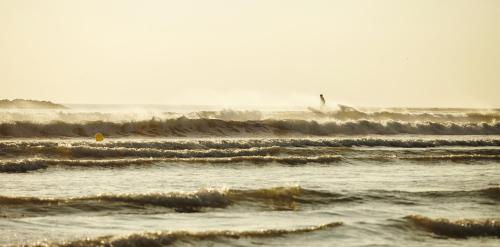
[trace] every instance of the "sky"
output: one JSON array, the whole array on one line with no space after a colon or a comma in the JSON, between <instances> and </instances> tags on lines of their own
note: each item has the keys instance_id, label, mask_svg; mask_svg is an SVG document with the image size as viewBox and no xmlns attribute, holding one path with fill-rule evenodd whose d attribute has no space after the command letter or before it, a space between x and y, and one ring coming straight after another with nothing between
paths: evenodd
<instances>
[{"instance_id":1,"label":"sky","mask_svg":"<svg viewBox=\"0 0 500 247\"><path fill-rule=\"evenodd\" d=\"M244 0L184 0L180 1L158 0L46 0L0 0L0 98L25 98L68 103L125 104L222 105L310 106L318 104L321 92L330 104L339 103L357 106L472 107L500 107L500 0L312 0L308 1Z\"/></svg>"}]
</instances>

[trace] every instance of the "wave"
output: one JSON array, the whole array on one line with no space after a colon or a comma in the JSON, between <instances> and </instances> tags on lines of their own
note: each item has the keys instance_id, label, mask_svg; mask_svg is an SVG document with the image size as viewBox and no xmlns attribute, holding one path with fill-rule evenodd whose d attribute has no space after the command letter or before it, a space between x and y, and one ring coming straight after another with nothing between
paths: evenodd
<instances>
[{"instance_id":1,"label":"wave","mask_svg":"<svg viewBox=\"0 0 500 247\"><path fill-rule=\"evenodd\" d=\"M484 189L472 190L441 191L422 191L418 192L398 191L376 190L365 193L362 197L368 200L389 200L387 201L397 200L406 201L410 203L416 202L418 200L423 198L423 199L436 201L441 199L450 202L454 198L460 201L469 200L473 198L484 199L491 201L492 200L495 202L500 200L500 187L489 187Z\"/></svg>"},{"instance_id":2,"label":"wave","mask_svg":"<svg viewBox=\"0 0 500 247\"><path fill-rule=\"evenodd\" d=\"M16 155L16 157L23 155L32 155L41 154L51 156L76 157L76 158L89 157L100 158L127 157L181 158L208 157L224 157L247 156L263 156L276 154L281 151L281 147L261 147L242 149L219 149L197 150L163 150L151 148L130 148L114 147L116 148L106 147L76 146L52 146L35 146L28 148L20 148L16 147L6 148L0 151L0 155L5 155L9 156Z\"/></svg>"},{"instance_id":3,"label":"wave","mask_svg":"<svg viewBox=\"0 0 500 247\"><path fill-rule=\"evenodd\" d=\"M482 203L497 203L500 199L500 188L496 187L467 191L428 191L418 192L396 191L367 191L340 193L319 190L307 189L297 186L245 189L207 188L192 192L152 193L146 194L107 194L83 197L61 198L19 197L0 196L0 206L5 217L19 217L63 214L81 212L94 213L98 212L145 213L163 213L171 211L182 212L198 212L213 209L226 209L230 206L232 210L300 210L306 207L344 203L354 203L377 202L392 204L415 205L421 203L453 203L457 201L474 201Z\"/></svg>"},{"instance_id":4,"label":"wave","mask_svg":"<svg viewBox=\"0 0 500 247\"><path fill-rule=\"evenodd\" d=\"M269 144L278 144L274 142L266 142L260 147L253 147L218 149L192 149L167 150L152 148L107 147L116 145L113 142L101 146L97 145L85 146L80 142L71 144L59 144L55 142L34 142L6 142L0 144L0 157L5 155L4 159L0 159L0 173L26 172L43 169L50 167L78 167L83 168L87 167L116 168L134 165L162 165L166 163L193 163L230 164L247 163L252 164L275 163L290 165L317 164L329 164L342 161L349 163L351 161L397 162L402 160L413 162L441 162L445 161L466 162L486 161L491 162L500 161L500 148L461 148L388 150L384 149L362 149L338 148L293 147L265 146ZM125 142L126 146L135 146L134 143ZM313 145L321 145L322 142L313 142Z\"/></svg>"},{"instance_id":5,"label":"wave","mask_svg":"<svg viewBox=\"0 0 500 247\"><path fill-rule=\"evenodd\" d=\"M0 173L23 173L47 168L50 166L77 167L123 167L132 165L149 164L160 161L161 159L144 158L132 159L118 159L96 160L80 160L70 159L66 160L56 159L47 159L36 158L32 159L26 159L11 161L4 161L0 162Z\"/></svg>"},{"instance_id":6,"label":"wave","mask_svg":"<svg viewBox=\"0 0 500 247\"><path fill-rule=\"evenodd\" d=\"M56 122L46 124L29 122L0 123L0 136L5 137L92 137L95 133L100 132L107 136L143 136L156 137L219 136L292 136L308 135L315 136L350 135L364 135L371 134L384 135L407 134L434 135L500 135L500 123L453 123L421 122L413 123L393 121L381 122L363 120L346 122L333 122L319 123L315 121L297 120L270 120L248 121L227 121L215 119L190 119L183 117L175 119L128 122L121 123L96 121L78 124L74 123Z\"/></svg>"},{"instance_id":7,"label":"wave","mask_svg":"<svg viewBox=\"0 0 500 247\"><path fill-rule=\"evenodd\" d=\"M59 121L73 123L79 123L91 121L109 121L113 122L142 121L153 119L166 120L181 117L196 119L217 119L227 121L247 121L267 119L284 120L282 119L315 120L356 121L360 120L379 121L394 121L417 122L427 121L434 122L453 122L457 123L482 122L497 122L500 118L500 112L496 109L457 109L435 108L393 108L379 109L375 108L357 109L348 106L338 105L338 107L320 110L313 108L289 110L253 110L231 109L212 110L186 111L187 109L171 109L153 107L148 109L143 107L101 107L97 106L59 110L0 110L0 121L5 123L18 121L41 122L47 123L54 121Z\"/></svg>"},{"instance_id":8,"label":"wave","mask_svg":"<svg viewBox=\"0 0 500 247\"><path fill-rule=\"evenodd\" d=\"M288 229L271 229L248 231L233 231L229 230L193 232L187 231L170 231L147 233L134 234L126 236L105 236L92 239L88 238L69 242L55 243L45 243L43 245L64 247L77 246L113 246L117 247L124 246L146 247L153 246L166 246L173 245L179 242L192 245L210 245L215 244L209 242L222 243L227 242L228 244L247 239L285 237L291 235L303 234L336 228L344 224L340 222L332 222L330 223L302 228ZM39 243L34 245L40 245Z\"/></svg>"},{"instance_id":9,"label":"wave","mask_svg":"<svg viewBox=\"0 0 500 247\"><path fill-rule=\"evenodd\" d=\"M48 167L48 165L42 162L30 161L23 160L21 161L13 161L1 162L0 165L0 173L24 173L37 170L44 169Z\"/></svg>"},{"instance_id":10,"label":"wave","mask_svg":"<svg viewBox=\"0 0 500 247\"><path fill-rule=\"evenodd\" d=\"M230 206L241 206L245 208L259 208L275 210L297 210L302 206L309 204L326 204L336 202L352 202L359 199L354 197L350 197L340 194L306 189L297 186L293 187L278 187L248 190L220 189L209 188L187 193L182 192L164 193L138 194L100 195L83 197L67 198L10 197L0 195L0 206L5 217L20 217L80 212L121 211L128 213L146 212L150 213L159 212L163 213L167 210L173 210L177 212L199 212L205 209L226 208Z\"/></svg>"},{"instance_id":11,"label":"wave","mask_svg":"<svg viewBox=\"0 0 500 247\"><path fill-rule=\"evenodd\" d=\"M86 141L65 141L61 142L49 141L38 141L34 140L26 141L4 141L0 142L0 153L14 153L18 150L33 149L44 147L49 148L68 147L92 147L101 148L105 147L110 148L131 148L135 149L144 148L167 150L204 149L245 149L261 147L368 147L389 147L412 148L451 147L455 146L470 147L475 147L500 146L500 139L492 139L478 138L461 140L457 139L403 139L379 138L372 137L368 138L344 138L313 139L309 138L278 138L256 139L242 139L176 140L108 140L104 142Z\"/></svg>"},{"instance_id":12,"label":"wave","mask_svg":"<svg viewBox=\"0 0 500 247\"><path fill-rule=\"evenodd\" d=\"M359 160L368 161L397 162L403 160L413 162L435 162L452 161L457 162L500 161L500 149L446 149L424 150L339 150L302 148L298 149L277 147L265 147L242 149L179 150L162 150L142 148L109 148L105 147L57 146L42 147L36 146L21 148L16 146L13 150L2 149L10 155L14 155L13 159L0 160L0 173L19 173L33 171L51 167L110 168L127 167L133 165L156 165L185 163L190 164L200 164L204 163L217 164L260 164L275 163L289 165L322 164L329 164L342 161L347 162Z\"/></svg>"},{"instance_id":13,"label":"wave","mask_svg":"<svg viewBox=\"0 0 500 247\"><path fill-rule=\"evenodd\" d=\"M359 198L359 202L376 202L394 205L426 205L430 204L433 205L437 203L442 204L462 203L466 201L469 202L474 202L484 204L497 204L500 199L500 187L490 187L485 189L473 190L439 191L418 191L414 192L408 191L386 190L371 190L353 193L347 195L355 198Z\"/></svg>"},{"instance_id":14,"label":"wave","mask_svg":"<svg viewBox=\"0 0 500 247\"><path fill-rule=\"evenodd\" d=\"M187 163L210 163L217 164L240 163L246 162L254 164L267 163L277 163L291 165L295 165L313 163L323 164L340 161L342 157L338 155L324 155L311 157L299 156L289 156L285 157L267 156L246 156L224 157L219 157L215 158L211 157L193 158L147 158L125 159L86 160L72 159L44 159L40 158L16 160L17 161L6 161L0 162L0 173L21 173L48 168L50 166L75 167L98 167L102 168L109 167L115 168L120 167L124 167L132 165L142 165L162 162Z\"/></svg>"},{"instance_id":15,"label":"wave","mask_svg":"<svg viewBox=\"0 0 500 247\"><path fill-rule=\"evenodd\" d=\"M319 112L312 109L311 112L317 117L329 118L338 120L347 121L367 120L374 121L393 121L416 122L426 121L433 122L453 122L458 123L481 122L497 122L500 118L500 113L491 111L485 112L475 112L465 111L465 109L458 109L460 112L436 112L437 109L423 109L419 112L410 112L406 110L402 112L395 109L391 110L373 111L369 112L356 109L351 107L341 106L340 110L332 110L324 112L324 111Z\"/></svg>"},{"instance_id":16,"label":"wave","mask_svg":"<svg viewBox=\"0 0 500 247\"><path fill-rule=\"evenodd\" d=\"M425 162L440 161L468 161L489 160L493 160L497 161L500 160L500 155L492 154L494 155L486 154L447 154L445 155L429 155L415 156L401 157L397 157L397 158L402 160L421 161Z\"/></svg>"},{"instance_id":17,"label":"wave","mask_svg":"<svg viewBox=\"0 0 500 247\"><path fill-rule=\"evenodd\" d=\"M56 159L34 158L23 159L11 161L0 161L0 173L24 173L48 168L49 167L61 167L65 168L69 167L92 168L118 168L136 165L146 165L168 163L181 163L200 164L204 163L217 164L230 164L247 163L254 164L275 163L289 165L322 164L328 164L341 161L348 161L349 159L339 155L320 155L316 156L245 156L223 157L206 157L184 158L133 158L111 159L101 159L97 160L87 159ZM500 155L464 154L434 155L410 156L379 156L352 158L353 159L375 161L388 161L406 160L418 162L428 162L455 161L459 162L489 160L500 161Z\"/></svg>"},{"instance_id":18,"label":"wave","mask_svg":"<svg viewBox=\"0 0 500 247\"><path fill-rule=\"evenodd\" d=\"M448 219L432 219L424 216L416 215L411 215L406 217L405 218L411 223L422 229L441 236L456 238L481 237L496 237L500 238L500 221L491 219L481 220L464 219L462 220L452 221Z\"/></svg>"}]
</instances>

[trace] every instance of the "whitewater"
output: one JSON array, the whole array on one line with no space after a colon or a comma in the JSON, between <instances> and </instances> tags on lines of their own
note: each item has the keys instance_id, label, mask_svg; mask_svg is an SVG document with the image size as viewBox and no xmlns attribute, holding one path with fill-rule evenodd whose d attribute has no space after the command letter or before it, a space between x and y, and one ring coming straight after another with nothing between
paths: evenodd
<instances>
[{"instance_id":1,"label":"whitewater","mask_svg":"<svg viewBox=\"0 0 500 247\"><path fill-rule=\"evenodd\" d=\"M0 242L1 246L319 246L499 246L500 239L500 109L423 108L355 108L343 106L322 110L304 107L274 108L232 108L197 106L182 107L164 106L68 105L68 109L0 109ZM101 132L106 139L98 143L93 136Z\"/></svg>"}]
</instances>

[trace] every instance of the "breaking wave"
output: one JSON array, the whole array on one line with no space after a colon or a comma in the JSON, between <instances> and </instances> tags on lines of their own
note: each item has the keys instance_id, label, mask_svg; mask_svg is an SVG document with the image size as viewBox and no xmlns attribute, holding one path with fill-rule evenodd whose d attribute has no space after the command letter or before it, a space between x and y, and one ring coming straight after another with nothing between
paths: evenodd
<instances>
[{"instance_id":1,"label":"breaking wave","mask_svg":"<svg viewBox=\"0 0 500 247\"><path fill-rule=\"evenodd\" d=\"M419 215L411 215L404 218L418 227L437 235L455 238L482 237L496 237L500 238L500 221L491 219L481 220L464 219L462 220L453 221L446 219L433 219Z\"/></svg>"},{"instance_id":2,"label":"breaking wave","mask_svg":"<svg viewBox=\"0 0 500 247\"><path fill-rule=\"evenodd\" d=\"M149 233L134 234L120 237L112 236L105 236L92 239L83 239L70 242L56 243L47 243L43 245L66 247L75 246L113 246L118 247L133 246L137 247L162 246L169 246L181 241L183 244L198 245L214 245L213 241L218 241L214 243L228 242L228 244L234 241L241 241L246 239L263 238L268 238L285 237L289 235L303 234L318 231L331 229L343 225L340 221L330 223L302 228L290 229L271 229L248 231L232 231L228 230L222 231L207 231L201 232L179 231L169 231Z\"/></svg>"},{"instance_id":3,"label":"breaking wave","mask_svg":"<svg viewBox=\"0 0 500 247\"><path fill-rule=\"evenodd\" d=\"M263 110L221 109L203 110L199 109L192 111L186 111L186 109L166 109L134 107L104 107L57 110L0 110L0 122L6 123L18 121L39 122L48 123L54 121L59 121L73 123L79 123L89 121L108 121L112 122L143 121L152 119L165 120L183 117L195 119L217 119L227 121L247 121L269 119L323 120L348 121L368 120L373 121L394 121L417 122L427 121L434 122L455 122L459 123L480 122L494 122L500 120L500 111L496 109L461 109L427 108L416 109L408 108L376 109L357 109L347 106L340 105L336 107L321 110L312 108L290 110Z\"/></svg>"},{"instance_id":4,"label":"breaking wave","mask_svg":"<svg viewBox=\"0 0 500 247\"><path fill-rule=\"evenodd\" d=\"M245 121L227 121L216 119L190 119L183 117L175 119L142 121L118 123L97 121L77 124L64 122L42 123L24 122L0 123L0 136L5 137L90 137L99 132L109 136L142 136L157 137L161 136L172 137L203 136L297 136L302 135L321 136L344 135L360 135L373 134L384 135L407 134L436 135L500 135L500 123L458 123L418 122L414 123L393 121L381 122L363 120L346 122L333 122L319 123L314 121L298 120L267 120Z\"/></svg>"}]
</instances>

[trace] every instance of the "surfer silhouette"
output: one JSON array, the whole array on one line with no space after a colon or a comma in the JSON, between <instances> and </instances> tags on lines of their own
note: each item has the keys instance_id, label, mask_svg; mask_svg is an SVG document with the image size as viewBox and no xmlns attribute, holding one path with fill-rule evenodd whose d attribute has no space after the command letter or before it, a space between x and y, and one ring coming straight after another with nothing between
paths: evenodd
<instances>
[{"instance_id":1,"label":"surfer silhouette","mask_svg":"<svg viewBox=\"0 0 500 247\"><path fill-rule=\"evenodd\" d=\"M326 102L325 101L323 94L320 94L320 99L321 103L320 101L320 107L321 109L324 108Z\"/></svg>"}]
</instances>

